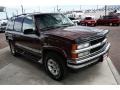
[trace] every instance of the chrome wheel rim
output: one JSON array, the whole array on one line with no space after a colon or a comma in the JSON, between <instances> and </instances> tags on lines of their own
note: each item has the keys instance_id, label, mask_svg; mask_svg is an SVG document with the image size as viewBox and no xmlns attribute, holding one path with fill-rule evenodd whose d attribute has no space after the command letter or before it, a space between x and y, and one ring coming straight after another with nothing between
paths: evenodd
<instances>
[{"instance_id":1,"label":"chrome wheel rim","mask_svg":"<svg viewBox=\"0 0 120 90\"><path fill-rule=\"evenodd\" d=\"M49 59L47 63L48 69L50 72L52 74L56 76L57 75L59 75L60 71L60 69L58 63L51 59Z\"/></svg>"},{"instance_id":2,"label":"chrome wheel rim","mask_svg":"<svg viewBox=\"0 0 120 90\"><path fill-rule=\"evenodd\" d=\"M110 23L110 26L112 26L112 23Z\"/></svg>"},{"instance_id":3,"label":"chrome wheel rim","mask_svg":"<svg viewBox=\"0 0 120 90\"><path fill-rule=\"evenodd\" d=\"M11 49L11 51L14 55L15 51L14 46L11 44L10 43Z\"/></svg>"}]
</instances>

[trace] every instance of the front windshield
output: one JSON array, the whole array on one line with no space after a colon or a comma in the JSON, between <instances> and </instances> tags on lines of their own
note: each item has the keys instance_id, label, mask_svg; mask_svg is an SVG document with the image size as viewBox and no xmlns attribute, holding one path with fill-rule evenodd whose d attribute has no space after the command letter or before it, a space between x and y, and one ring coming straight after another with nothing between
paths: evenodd
<instances>
[{"instance_id":1,"label":"front windshield","mask_svg":"<svg viewBox=\"0 0 120 90\"><path fill-rule=\"evenodd\" d=\"M42 29L50 27L56 27L67 26L74 25L74 23L72 21L62 14L39 14L41 15L37 15L35 16L37 27L40 29Z\"/></svg>"}]
</instances>

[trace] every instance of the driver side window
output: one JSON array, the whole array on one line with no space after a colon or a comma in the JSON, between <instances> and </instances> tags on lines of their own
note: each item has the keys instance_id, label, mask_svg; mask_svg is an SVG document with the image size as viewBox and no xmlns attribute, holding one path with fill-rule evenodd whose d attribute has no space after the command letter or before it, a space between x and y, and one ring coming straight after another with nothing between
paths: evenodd
<instances>
[{"instance_id":1,"label":"driver side window","mask_svg":"<svg viewBox=\"0 0 120 90\"><path fill-rule=\"evenodd\" d=\"M31 29L35 30L34 21L33 23L33 18L30 16L28 16L24 18L23 25L23 31L27 29Z\"/></svg>"}]
</instances>

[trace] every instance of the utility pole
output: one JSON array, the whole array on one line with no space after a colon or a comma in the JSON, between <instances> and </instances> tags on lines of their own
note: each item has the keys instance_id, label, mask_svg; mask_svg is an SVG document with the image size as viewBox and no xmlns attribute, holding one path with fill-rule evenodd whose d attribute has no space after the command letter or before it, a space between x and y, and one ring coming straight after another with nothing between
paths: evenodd
<instances>
[{"instance_id":1,"label":"utility pole","mask_svg":"<svg viewBox=\"0 0 120 90\"><path fill-rule=\"evenodd\" d=\"M6 7L5 7L6 19L8 19L8 15L6 9Z\"/></svg>"},{"instance_id":2,"label":"utility pole","mask_svg":"<svg viewBox=\"0 0 120 90\"><path fill-rule=\"evenodd\" d=\"M22 15L24 12L23 5L21 5Z\"/></svg>"},{"instance_id":3,"label":"utility pole","mask_svg":"<svg viewBox=\"0 0 120 90\"><path fill-rule=\"evenodd\" d=\"M107 5L105 5L105 17L107 13Z\"/></svg>"},{"instance_id":4,"label":"utility pole","mask_svg":"<svg viewBox=\"0 0 120 90\"><path fill-rule=\"evenodd\" d=\"M15 16L14 12L12 12L13 18Z\"/></svg>"},{"instance_id":5,"label":"utility pole","mask_svg":"<svg viewBox=\"0 0 120 90\"><path fill-rule=\"evenodd\" d=\"M98 4L97 6L97 11L98 9Z\"/></svg>"},{"instance_id":6,"label":"utility pole","mask_svg":"<svg viewBox=\"0 0 120 90\"><path fill-rule=\"evenodd\" d=\"M80 11L81 9L81 4L80 6Z\"/></svg>"},{"instance_id":7,"label":"utility pole","mask_svg":"<svg viewBox=\"0 0 120 90\"><path fill-rule=\"evenodd\" d=\"M61 13L60 12L60 10L61 10L58 6L57 4L57 12Z\"/></svg>"},{"instance_id":8,"label":"utility pole","mask_svg":"<svg viewBox=\"0 0 120 90\"><path fill-rule=\"evenodd\" d=\"M23 11L25 14L25 9Z\"/></svg>"},{"instance_id":9,"label":"utility pole","mask_svg":"<svg viewBox=\"0 0 120 90\"><path fill-rule=\"evenodd\" d=\"M55 12L55 6L54 8L54 14Z\"/></svg>"},{"instance_id":10,"label":"utility pole","mask_svg":"<svg viewBox=\"0 0 120 90\"><path fill-rule=\"evenodd\" d=\"M16 14L18 15L18 10L16 10Z\"/></svg>"},{"instance_id":11,"label":"utility pole","mask_svg":"<svg viewBox=\"0 0 120 90\"><path fill-rule=\"evenodd\" d=\"M40 6L39 8L39 13L40 11Z\"/></svg>"},{"instance_id":12,"label":"utility pole","mask_svg":"<svg viewBox=\"0 0 120 90\"><path fill-rule=\"evenodd\" d=\"M58 11L58 4L57 6L57 13Z\"/></svg>"}]
</instances>

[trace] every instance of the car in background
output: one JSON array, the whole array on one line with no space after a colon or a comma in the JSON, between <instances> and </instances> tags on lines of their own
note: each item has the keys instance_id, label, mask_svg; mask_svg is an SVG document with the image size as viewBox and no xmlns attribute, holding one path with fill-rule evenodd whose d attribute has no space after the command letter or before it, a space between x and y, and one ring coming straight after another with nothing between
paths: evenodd
<instances>
[{"instance_id":1,"label":"car in background","mask_svg":"<svg viewBox=\"0 0 120 90\"><path fill-rule=\"evenodd\" d=\"M75 25L79 25L80 21L80 19L77 19L73 17L68 17Z\"/></svg>"},{"instance_id":2,"label":"car in background","mask_svg":"<svg viewBox=\"0 0 120 90\"><path fill-rule=\"evenodd\" d=\"M4 19L0 21L0 32L5 32L5 30L7 26L7 21L9 20Z\"/></svg>"},{"instance_id":3,"label":"car in background","mask_svg":"<svg viewBox=\"0 0 120 90\"><path fill-rule=\"evenodd\" d=\"M92 17L85 17L84 19L80 21L80 25L91 26L95 26L96 24L96 20Z\"/></svg>"},{"instance_id":4,"label":"car in background","mask_svg":"<svg viewBox=\"0 0 120 90\"><path fill-rule=\"evenodd\" d=\"M97 21L97 25L106 25L113 26L114 25L119 26L120 24L120 17L118 16L113 15L111 16L106 16L100 17Z\"/></svg>"}]
</instances>

